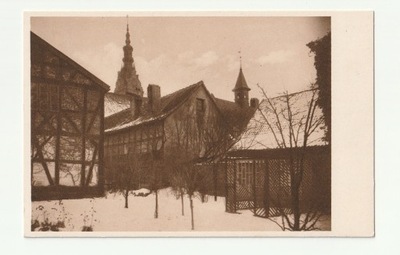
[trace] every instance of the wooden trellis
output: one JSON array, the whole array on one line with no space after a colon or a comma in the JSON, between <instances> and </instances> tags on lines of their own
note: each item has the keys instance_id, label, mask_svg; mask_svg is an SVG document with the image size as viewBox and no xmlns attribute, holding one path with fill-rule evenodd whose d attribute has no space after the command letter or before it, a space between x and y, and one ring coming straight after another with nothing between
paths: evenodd
<instances>
[{"instance_id":1,"label":"wooden trellis","mask_svg":"<svg viewBox=\"0 0 400 255\"><path fill-rule=\"evenodd\" d=\"M103 173L103 141L104 119L104 95L109 87L103 83L77 64L33 33L31 33L31 174L32 200L71 198L93 196L97 196L103 193L104 180Z\"/></svg>"},{"instance_id":2,"label":"wooden trellis","mask_svg":"<svg viewBox=\"0 0 400 255\"><path fill-rule=\"evenodd\" d=\"M280 215L282 210L286 213L291 213L291 203L290 186L291 184L289 166L289 153L294 153L287 150L278 149L274 150L246 151L238 151L231 153L229 158L225 161L226 169L226 212L235 213L239 210L251 209L255 216L264 217L271 217ZM331 167L330 162L330 149L326 146L320 147L311 147L307 149L304 165L304 173L302 183L300 190L301 210L305 211L311 208L323 211L330 211L330 206L331 182L330 171Z\"/></svg>"}]
</instances>

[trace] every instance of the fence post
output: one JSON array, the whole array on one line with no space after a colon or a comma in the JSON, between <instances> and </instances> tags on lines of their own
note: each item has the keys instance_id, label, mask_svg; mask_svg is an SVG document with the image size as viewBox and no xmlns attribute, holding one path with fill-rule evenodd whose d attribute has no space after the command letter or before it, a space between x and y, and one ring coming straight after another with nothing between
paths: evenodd
<instances>
[{"instance_id":1,"label":"fence post","mask_svg":"<svg viewBox=\"0 0 400 255\"><path fill-rule=\"evenodd\" d=\"M256 181L256 162L257 161L253 160L253 190L254 203L253 204L254 215L257 215L256 210L257 212L257 198Z\"/></svg>"},{"instance_id":2,"label":"fence post","mask_svg":"<svg viewBox=\"0 0 400 255\"><path fill-rule=\"evenodd\" d=\"M266 159L264 160L265 164L264 182L264 197L263 202L265 210L266 217L268 218L269 216L269 194L269 167L268 160Z\"/></svg>"},{"instance_id":3,"label":"fence post","mask_svg":"<svg viewBox=\"0 0 400 255\"><path fill-rule=\"evenodd\" d=\"M225 207L227 212L229 211L228 208L228 159L225 159Z\"/></svg>"},{"instance_id":4,"label":"fence post","mask_svg":"<svg viewBox=\"0 0 400 255\"><path fill-rule=\"evenodd\" d=\"M218 183L217 174L217 169L216 164L219 164L217 163L212 163L213 173L214 190L214 201L217 201L217 181Z\"/></svg>"},{"instance_id":5,"label":"fence post","mask_svg":"<svg viewBox=\"0 0 400 255\"><path fill-rule=\"evenodd\" d=\"M234 171L233 186L234 184L233 189L234 192L233 197L233 203L234 213L236 213L236 205L237 193L236 195L237 189L236 185L237 175L236 177L237 173L237 164L236 160L237 162L236 158L233 162L234 164L234 169L233 167Z\"/></svg>"}]
</instances>

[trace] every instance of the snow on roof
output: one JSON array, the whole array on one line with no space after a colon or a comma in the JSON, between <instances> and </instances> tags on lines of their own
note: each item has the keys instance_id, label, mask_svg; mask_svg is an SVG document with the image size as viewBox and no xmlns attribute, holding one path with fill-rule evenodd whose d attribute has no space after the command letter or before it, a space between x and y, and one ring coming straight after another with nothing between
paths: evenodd
<instances>
[{"instance_id":1,"label":"snow on roof","mask_svg":"<svg viewBox=\"0 0 400 255\"><path fill-rule=\"evenodd\" d=\"M130 106L130 101L129 96L112 93L107 93L105 94L104 105L104 113L105 117L107 117L124 110L129 108Z\"/></svg>"},{"instance_id":2,"label":"snow on roof","mask_svg":"<svg viewBox=\"0 0 400 255\"><path fill-rule=\"evenodd\" d=\"M130 120L126 122L105 130L106 133L110 132L124 129L130 127L136 126L142 124L149 123L153 121L159 120L165 117L168 114L163 114L154 117L146 116L142 116L136 119L132 120Z\"/></svg>"},{"instance_id":3,"label":"snow on roof","mask_svg":"<svg viewBox=\"0 0 400 255\"><path fill-rule=\"evenodd\" d=\"M174 92L165 96L160 98L161 109L159 113L155 115L150 113L147 109L148 99L144 97L141 107L141 114L138 118L134 119L134 118L130 111L130 100L127 104L123 102L120 104L110 101L110 107L116 113L106 116L105 121L105 132L110 132L120 130L127 128L162 119L175 110L182 103L198 88L203 85L202 81L184 88ZM122 110L118 111L119 106Z\"/></svg>"},{"instance_id":4,"label":"snow on roof","mask_svg":"<svg viewBox=\"0 0 400 255\"><path fill-rule=\"evenodd\" d=\"M304 130L310 103L311 101L315 102L317 95L317 90L309 90L300 92L277 97L273 98L269 100L263 99L254 115L250 120L241 138L234 147L234 149L258 149L279 148L290 147L290 137L292 137L292 146L302 146L304 139ZM317 105L313 118L312 126L314 130L308 138L307 146L326 145L324 140L325 128L322 111ZM290 128L289 121L289 110L290 108L292 128Z\"/></svg>"},{"instance_id":5,"label":"snow on roof","mask_svg":"<svg viewBox=\"0 0 400 255\"><path fill-rule=\"evenodd\" d=\"M162 119L164 118L174 111L190 97L198 88L203 87L209 93L202 81L186 87L165 96L161 97L160 102L161 108L159 113L155 115L150 113L147 108L148 98L143 98L141 113L138 119L134 119L129 108L130 108L130 100L128 96L115 94L116 93L107 93L105 100L105 131L106 133L123 129ZM232 102L216 98L210 94L211 98L224 117L230 124L240 130L244 128L253 114L254 114L255 109L250 107L246 108L242 108L234 102Z\"/></svg>"}]
</instances>

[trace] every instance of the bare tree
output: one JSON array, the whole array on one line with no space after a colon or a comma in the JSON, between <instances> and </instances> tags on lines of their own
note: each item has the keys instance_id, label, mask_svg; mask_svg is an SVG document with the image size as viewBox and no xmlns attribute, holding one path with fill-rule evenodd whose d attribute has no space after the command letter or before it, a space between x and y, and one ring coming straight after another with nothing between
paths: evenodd
<instances>
[{"instance_id":1,"label":"bare tree","mask_svg":"<svg viewBox=\"0 0 400 255\"><path fill-rule=\"evenodd\" d=\"M169 128L168 132L174 139L169 142L170 148L167 150L174 154L167 156L170 178L171 185L181 198L182 203L182 214L184 214L183 204L183 195L185 194L189 197L191 217L191 227L194 231L194 208L193 199L199 191L203 190L205 184L209 179L208 177L214 173L207 168L203 167L203 164L215 162L222 158L234 143L230 130L224 121L214 116L204 116L200 114L183 114L176 118L173 124ZM204 199L204 194L199 196Z\"/></svg>"},{"instance_id":2,"label":"bare tree","mask_svg":"<svg viewBox=\"0 0 400 255\"><path fill-rule=\"evenodd\" d=\"M151 153L146 156L146 164L151 171L148 177L151 191L155 193L155 203L154 218L158 218L159 214L159 206L158 202L159 198L158 195L159 189L165 186L163 179L164 173L164 165L163 167L164 162L162 154L162 149L164 145L165 141L165 137L162 138L158 140L156 139L152 141L152 149Z\"/></svg>"},{"instance_id":3,"label":"bare tree","mask_svg":"<svg viewBox=\"0 0 400 255\"><path fill-rule=\"evenodd\" d=\"M107 158L105 163L108 170L106 173L108 174L107 178L111 183L110 191L122 194L125 200L125 208L128 208L128 204L129 196L132 192L134 190L139 186L140 180L144 174L143 169L143 161L138 158L136 154L129 154L120 155L112 157Z\"/></svg>"},{"instance_id":4,"label":"bare tree","mask_svg":"<svg viewBox=\"0 0 400 255\"><path fill-rule=\"evenodd\" d=\"M317 95L318 91L315 88L308 91L309 98L303 99L299 99L298 94L288 94L286 91L282 96L272 99L268 97L266 92L262 87L258 85L264 97L264 102L263 107L259 107L259 111L262 119L267 125L268 130L275 141L276 147L289 150L289 158L286 162L289 176L289 187L286 192L283 188L276 197L270 199L275 199L274 203L278 205L278 208L281 215L281 221L274 221L284 230L303 231L316 229L316 224L322 215L321 209L319 211L318 201L308 201L307 206L303 206L300 198L302 186L304 186L306 155L307 147L317 138L316 133L324 128L323 114L321 113L321 109L317 107ZM290 200L288 209L283 200L283 196L288 196ZM311 196L310 200L314 200Z\"/></svg>"}]
</instances>

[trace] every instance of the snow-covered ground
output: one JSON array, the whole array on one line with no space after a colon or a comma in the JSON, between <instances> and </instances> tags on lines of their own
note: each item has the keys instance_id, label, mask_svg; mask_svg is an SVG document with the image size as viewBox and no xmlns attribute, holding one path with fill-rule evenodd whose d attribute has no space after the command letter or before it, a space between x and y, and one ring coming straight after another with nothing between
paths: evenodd
<instances>
[{"instance_id":1,"label":"snow-covered ground","mask_svg":"<svg viewBox=\"0 0 400 255\"><path fill-rule=\"evenodd\" d=\"M47 218L49 222L56 222L64 219L65 228L60 229L66 231L81 231L83 226L92 226L93 231L191 231L191 224L189 200L186 196L184 202L185 215L181 216L181 200L176 198L168 189L159 191L159 211L157 220L154 218L155 200L154 192L146 197L130 195L129 200L129 208L124 208L125 202L123 196L118 194L108 194L105 198L85 199L68 200L58 201L41 201L32 203L32 219L42 222ZM225 199L220 196L215 202L213 197L210 196L207 202L203 203L198 199L194 199L194 218L196 231L282 231L274 222L267 219L253 216L252 212L248 210L241 211L237 214L225 213ZM330 222L330 218L325 217L319 226L322 230L329 230Z\"/></svg>"}]
</instances>

